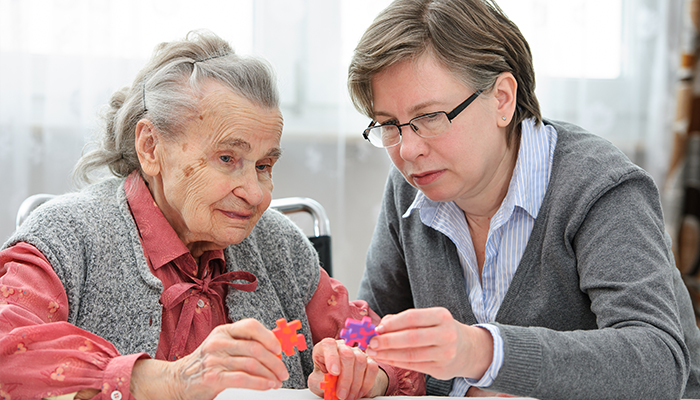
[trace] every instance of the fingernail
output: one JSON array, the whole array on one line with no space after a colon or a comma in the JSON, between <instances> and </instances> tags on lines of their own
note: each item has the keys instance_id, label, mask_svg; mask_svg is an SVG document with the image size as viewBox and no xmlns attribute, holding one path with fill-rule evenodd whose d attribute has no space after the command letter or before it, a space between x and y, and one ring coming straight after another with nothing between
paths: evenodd
<instances>
[{"instance_id":1,"label":"fingernail","mask_svg":"<svg viewBox=\"0 0 700 400\"><path fill-rule=\"evenodd\" d=\"M345 399L347 395L347 390L343 389L340 389L336 394L336 396L340 399Z\"/></svg>"},{"instance_id":2,"label":"fingernail","mask_svg":"<svg viewBox=\"0 0 700 400\"><path fill-rule=\"evenodd\" d=\"M340 374L340 370L338 366L337 365L333 365L330 370L331 374L338 376Z\"/></svg>"},{"instance_id":3,"label":"fingernail","mask_svg":"<svg viewBox=\"0 0 700 400\"><path fill-rule=\"evenodd\" d=\"M384 331L384 327L381 325L380 325L375 328L375 332L378 334L382 334Z\"/></svg>"}]
</instances>

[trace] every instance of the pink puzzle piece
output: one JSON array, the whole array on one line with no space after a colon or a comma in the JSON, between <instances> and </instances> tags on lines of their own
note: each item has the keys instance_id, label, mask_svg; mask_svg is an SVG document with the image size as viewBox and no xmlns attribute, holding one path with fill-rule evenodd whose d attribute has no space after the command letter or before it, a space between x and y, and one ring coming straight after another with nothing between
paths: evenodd
<instances>
[{"instance_id":1,"label":"pink puzzle piece","mask_svg":"<svg viewBox=\"0 0 700 400\"><path fill-rule=\"evenodd\" d=\"M345 325L345 329L342 329L340 333L340 337L345 340L345 343L350 346L354 346L356 344L360 349L365 350L371 338L377 335L375 331L375 326L371 322L371 318L365 315L360 322L351 318L346 319Z\"/></svg>"},{"instance_id":2,"label":"pink puzzle piece","mask_svg":"<svg viewBox=\"0 0 700 400\"><path fill-rule=\"evenodd\" d=\"M301 329L301 322L297 320L292 321L289 323L283 318L276 320L277 328L271 329L279 341L282 347L282 351L288 356L294 355L294 346L300 351L306 350L308 348L303 334L297 334L297 330ZM281 354L279 356L281 359Z\"/></svg>"},{"instance_id":3,"label":"pink puzzle piece","mask_svg":"<svg viewBox=\"0 0 700 400\"><path fill-rule=\"evenodd\" d=\"M320 388L324 390L324 400L339 400L336 394L336 389L337 381L338 377L333 375L327 372L324 376L324 381L320 383Z\"/></svg>"}]
</instances>

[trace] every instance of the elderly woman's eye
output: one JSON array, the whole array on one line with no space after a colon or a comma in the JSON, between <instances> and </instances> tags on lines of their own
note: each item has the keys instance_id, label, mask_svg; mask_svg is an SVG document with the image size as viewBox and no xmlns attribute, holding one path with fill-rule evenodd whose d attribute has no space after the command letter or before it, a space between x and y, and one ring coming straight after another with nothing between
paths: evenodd
<instances>
[{"instance_id":1,"label":"elderly woman's eye","mask_svg":"<svg viewBox=\"0 0 700 400\"><path fill-rule=\"evenodd\" d=\"M227 163L231 162L233 157L224 155L219 157L222 162Z\"/></svg>"},{"instance_id":2,"label":"elderly woman's eye","mask_svg":"<svg viewBox=\"0 0 700 400\"><path fill-rule=\"evenodd\" d=\"M272 165L268 164L260 164L255 167L260 171L264 171L272 168Z\"/></svg>"}]
</instances>

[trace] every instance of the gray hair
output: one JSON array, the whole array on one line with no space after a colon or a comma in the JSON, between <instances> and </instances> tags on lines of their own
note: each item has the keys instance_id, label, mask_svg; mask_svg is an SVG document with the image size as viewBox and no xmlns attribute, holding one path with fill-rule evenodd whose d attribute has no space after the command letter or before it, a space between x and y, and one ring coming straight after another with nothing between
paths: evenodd
<instances>
[{"instance_id":1,"label":"gray hair","mask_svg":"<svg viewBox=\"0 0 700 400\"><path fill-rule=\"evenodd\" d=\"M348 87L353 102L357 110L373 119L373 97L370 80L379 72L401 61L418 58L425 54L430 54L466 85L476 90L488 90L494 85L499 75L504 72L511 72L517 81L517 105L513 119L508 128L508 145L517 142L520 136L520 123L527 118L534 118L537 123L541 122L539 104L535 94L535 78L531 52L527 42L517 27L492 0L396 0L379 14L364 34L356 48L349 68Z\"/></svg>"},{"instance_id":2,"label":"gray hair","mask_svg":"<svg viewBox=\"0 0 700 400\"><path fill-rule=\"evenodd\" d=\"M116 177L125 177L135 170L141 170L135 147L135 129L140 119L148 119L166 138L175 138L182 133L187 120L198 108L201 89L205 83L214 81L230 89L235 93L257 105L271 109L279 109L279 99L274 74L270 66L263 60L237 55L226 41L208 31L192 31L182 40L163 43L157 46L151 59L137 75L131 87L126 87L114 93L101 115L103 125L93 149L83 155L74 168L73 177L76 184L89 183L93 180L91 175L105 166Z\"/></svg>"}]
</instances>

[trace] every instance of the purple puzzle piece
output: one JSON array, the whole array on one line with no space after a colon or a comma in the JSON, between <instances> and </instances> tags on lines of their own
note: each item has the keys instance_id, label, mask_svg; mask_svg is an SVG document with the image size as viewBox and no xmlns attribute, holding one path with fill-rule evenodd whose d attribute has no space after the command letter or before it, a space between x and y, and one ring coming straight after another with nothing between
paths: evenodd
<instances>
[{"instance_id":1,"label":"purple puzzle piece","mask_svg":"<svg viewBox=\"0 0 700 400\"><path fill-rule=\"evenodd\" d=\"M378 335L375 331L375 326L371 322L371 318L365 315L360 322L351 318L347 318L345 324L345 329L342 329L340 333L340 337L345 340L345 343L350 346L354 346L356 344L361 350L366 350L368 343L372 337Z\"/></svg>"}]
</instances>

